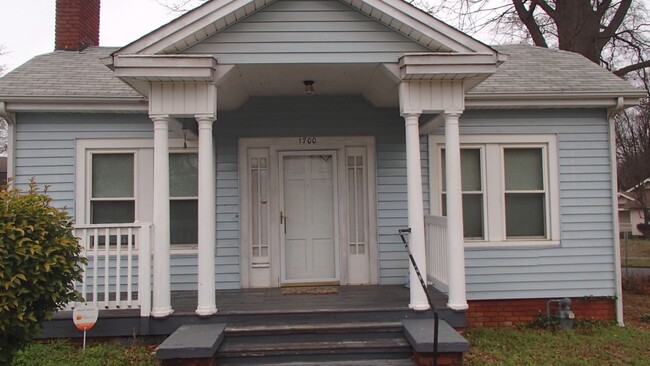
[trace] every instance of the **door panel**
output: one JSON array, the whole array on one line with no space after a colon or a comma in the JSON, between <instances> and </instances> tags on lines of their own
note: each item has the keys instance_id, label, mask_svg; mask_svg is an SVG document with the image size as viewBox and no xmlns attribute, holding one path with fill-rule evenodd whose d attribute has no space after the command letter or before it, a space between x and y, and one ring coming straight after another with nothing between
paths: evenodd
<instances>
[{"instance_id":1,"label":"door panel","mask_svg":"<svg viewBox=\"0 0 650 366\"><path fill-rule=\"evenodd\" d=\"M283 261L284 271L283 282L294 282L322 280L332 280L337 278L336 262L337 264L335 212L335 179L334 175L335 159L333 154L306 154L281 155L283 207L285 219L284 224L284 250Z\"/></svg>"}]
</instances>

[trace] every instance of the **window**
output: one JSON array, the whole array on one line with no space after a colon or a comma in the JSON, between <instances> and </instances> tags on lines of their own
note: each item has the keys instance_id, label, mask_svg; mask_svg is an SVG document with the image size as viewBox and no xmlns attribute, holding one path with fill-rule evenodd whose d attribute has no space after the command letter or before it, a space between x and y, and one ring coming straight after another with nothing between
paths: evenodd
<instances>
[{"instance_id":1,"label":"window","mask_svg":"<svg viewBox=\"0 0 650 366\"><path fill-rule=\"evenodd\" d=\"M482 159L481 155L482 149L478 148L463 148L461 151L461 170L462 180L461 184L462 194L463 213L464 237L470 239L484 239L484 198L482 172ZM442 204L442 215L446 217L446 180L445 157L444 149L441 150Z\"/></svg>"},{"instance_id":2,"label":"window","mask_svg":"<svg viewBox=\"0 0 650 366\"><path fill-rule=\"evenodd\" d=\"M543 148L504 148L503 153L505 190L504 188L506 238L522 237L527 238L546 238L546 233L545 219L546 215L546 186L544 178Z\"/></svg>"},{"instance_id":3,"label":"window","mask_svg":"<svg viewBox=\"0 0 650 366\"><path fill-rule=\"evenodd\" d=\"M500 243L507 245L522 245L541 242L555 244L559 244L559 214L556 139L553 135L508 136L484 135L461 135L461 163L464 237L467 243L473 245ZM430 136L432 213L446 215L446 189L444 136Z\"/></svg>"},{"instance_id":4,"label":"window","mask_svg":"<svg viewBox=\"0 0 650 366\"><path fill-rule=\"evenodd\" d=\"M134 153L92 153L91 158L90 209L90 222L94 224L115 223L131 223L135 221L134 169Z\"/></svg>"},{"instance_id":5,"label":"window","mask_svg":"<svg viewBox=\"0 0 650 366\"><path fill-rule=\"evenodd\" d=\"M170 201L170 242L173 245L184 244L198 244L198 159L196 153L171 153L169 157Z\"/></svg>"}]
</instances>

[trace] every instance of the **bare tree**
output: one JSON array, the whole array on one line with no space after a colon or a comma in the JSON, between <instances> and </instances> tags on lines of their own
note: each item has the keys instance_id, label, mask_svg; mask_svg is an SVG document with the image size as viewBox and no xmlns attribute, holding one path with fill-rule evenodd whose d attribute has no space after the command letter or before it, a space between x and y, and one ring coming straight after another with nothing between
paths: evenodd
<instances>
[{"instance_id":1,"label":"bare tree","mask_svg":"<svg viewBox=\"0 0 650 366\"><path fill-rule=\"evenodd\" d=\"M208 0L156 0L157 3L173 12L183 13L195 8Z\"/></svg>"},{"instance_id":2,"label":"bare tree","mask_svg":"<svg viewBox=\"0 0 650 366\"><path fill-rule=\"evenodd\" d=\"M531 42L540 47L553 47L582 54L591 61L601 64L620 76L636 73L646 81L650 62L650 24L647 10L642 2L630 0L472 0L436 1L435 5L429 6L422 0L413 0L416 6L424 6L426 10L435 15L451 21L453 25L468 33L473 34L481 32L490 34L492 42L500 43L509 42Z\"/></svg>"},{"instance_id":3,"label":"bare tree","mask_svg":"<svg viewBox=\"0 0 650 366\"><path fill-rule=\"evenodd\" d=\"M639 107L619 113L616 117L617 167L619 188L624 190L632 188L631 193L643 210L645 217L645 223L650 222L650 196L646 191L646 185L642 182L650 176L650 98L645 98ZM650 229L646 227L646 231Z\"/></svg>"}]
</instances>

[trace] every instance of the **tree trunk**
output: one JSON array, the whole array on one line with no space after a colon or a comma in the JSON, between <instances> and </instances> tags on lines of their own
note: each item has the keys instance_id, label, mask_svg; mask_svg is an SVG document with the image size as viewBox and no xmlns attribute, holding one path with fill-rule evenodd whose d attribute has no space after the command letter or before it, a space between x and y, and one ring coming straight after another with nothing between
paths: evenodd
<instances>
[{"instance_id":1,"label":"tree trunk","mask_svg":"<svg viewBox=\"0 0 650 366\"><path fill-rule=\"evenodd\" d=\"M561 0L556 2L556 10L553 18L557 26L559 46L560 49L575 52L581 54L596 64L600 64L600 56L604 43L600 42L599 37L601 22L601 17L593 8L590 0Z\"/></svg>"}]
</instances>

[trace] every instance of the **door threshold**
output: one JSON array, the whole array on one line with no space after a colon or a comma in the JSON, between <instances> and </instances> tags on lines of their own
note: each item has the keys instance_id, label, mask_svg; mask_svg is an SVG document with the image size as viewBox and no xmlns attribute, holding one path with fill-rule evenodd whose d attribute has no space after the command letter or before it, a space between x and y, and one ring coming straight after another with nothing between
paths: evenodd
<instances>
[{"instance_id":1,"label":"door threshold","mask_svg":"<svg viewBox=\"0 0 650 366\"><path fill-rule=\"evenodd\" d=\"M310 282L288 283L282 283L280 287L304 287L325 286L340 286L340 281L316 281L314 282Z\"/></svg>"}]
</instances>

